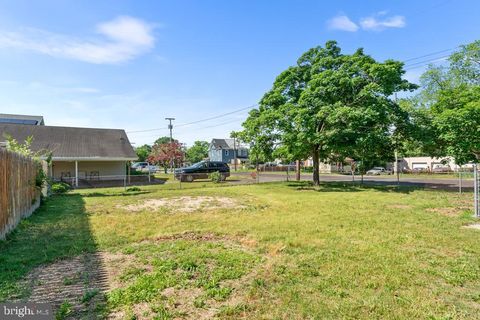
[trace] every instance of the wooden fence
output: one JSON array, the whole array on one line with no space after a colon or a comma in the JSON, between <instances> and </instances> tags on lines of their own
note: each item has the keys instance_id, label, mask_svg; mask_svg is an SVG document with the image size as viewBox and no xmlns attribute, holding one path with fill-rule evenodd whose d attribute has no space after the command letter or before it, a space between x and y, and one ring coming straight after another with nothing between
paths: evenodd
<instances>
[{"instance_id":1,"label":"wooden fence","mask_svg":"<svg viewBox=\"0 0 480 320\"><path fill-rule=\"evenodd\" d=\"M10 152L0 148L0 239L5 238L6 234L15 228L21 219L29 216L40 206L40 191L35 186L35 180L37 169L37 164L30 158L24 157L18 154Z\"/></svg>"}]
</instances>

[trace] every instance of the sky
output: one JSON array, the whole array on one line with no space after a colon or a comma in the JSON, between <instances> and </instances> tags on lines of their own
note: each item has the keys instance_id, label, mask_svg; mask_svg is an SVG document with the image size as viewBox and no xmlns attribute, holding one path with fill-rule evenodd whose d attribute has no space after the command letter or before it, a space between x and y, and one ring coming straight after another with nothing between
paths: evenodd
<instances>
[{"instance_id":1,"label":"sky","mask_svg":"<svg viewBox=\"0 0 480 320\"><path fill-rule=\"evenodd\" d=\"M344 53L352 53L360 47L379 61L394 59L406 62L406 79L417 83L428 62L440 64L455 47L480 39L480 1L473 0L377 1L293 1L214 0L150 1L107 0L101 1L0 0L0 113L43 115L47 125L125 129L134 146L151 143L158 137L168 135L166 117L175 117L173 136L189 146L197 139L209 141L213 138L228 138L230 131L239 130L249 111L271 87L276 76L293 64L304 51L330 40L337 40Z\"/></svg>"}]
</instances>

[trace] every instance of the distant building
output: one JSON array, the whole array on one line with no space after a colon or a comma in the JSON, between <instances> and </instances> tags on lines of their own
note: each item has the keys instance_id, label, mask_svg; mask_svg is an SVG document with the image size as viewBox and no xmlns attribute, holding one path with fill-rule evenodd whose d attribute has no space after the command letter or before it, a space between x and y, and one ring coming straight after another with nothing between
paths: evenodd
<instances>
[{"instance_id":1,"label":"distant building","mask_svg":"<svg viewBox=\"0 0 480 320\"><path fill-rule=\"evenodd\" d=\"M22 115L6 114L1 114L0 112L0 124L5 123L13 124L34 125L45 125L44 121L43 116Z\"/></svg>"},{"instance_id":2,"label":"distant building","mask_svg":"<svg viewBox=\"0 0 480 320\"><path fill-rule=\"evenodd\" d=\"M241 144L236 140L234 146L234 139L212 139L209 148L208 154L211 161L220 161L226 163L233 163L236 155L237 161L239 163L244 162L248 159L249 151L246 146Z\"/></svg>"},{"instance_id":3,"label":"distant building","mask_svg":"<svg viewBox=\"0 0 480 320\"><path fill-rule=\"evenodd\" d=\"M421 171L432 172L439 168L446 168L452 171L458 171L459 167L455 162L453 158L449 157L435 158L425 156L421 157L406 157L399 160L399 172L414 171ZM462 166L463 169L467 169L472 168L473 164L466 164Z\"/></svg>"}]
</instances>

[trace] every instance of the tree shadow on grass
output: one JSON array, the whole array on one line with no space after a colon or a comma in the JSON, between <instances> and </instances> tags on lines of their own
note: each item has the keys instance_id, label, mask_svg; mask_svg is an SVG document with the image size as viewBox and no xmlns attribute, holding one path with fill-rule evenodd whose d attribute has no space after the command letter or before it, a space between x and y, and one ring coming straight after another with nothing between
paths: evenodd
<instances>
[{"instance_id":1,"label":"tree shadow on grass","mask_svg":"<svg viewBox=\"0 0 480 320\"><path fill-rule=\"evenodd\" d=\"M96 253L97 247L91 229L82 195L76 194L53 196L31 216L22 221L14 231L8 235L6 241L0 241L0 301L28 301L52 303L54 311L59 309L60 305L67 305L73 318L96 318L95 314L104 304L104 293L108 284L104 280L105 270L103 262Z\"/></svg>"},{"instance_id":2,"label":"tree shadow on grass","mask_svg":"<svg viewBox=\"0 0 480 320\"><path fill-rule=\"evenodd\" d=\"M151 191L148 191L144 190L142 191L135 191L129 192L131 191L113 192L96 192L82 193L81 196L84 197L116 197L123 196L121 197L128 196L134 196L151 193Z\"/></svg>"},{"instance_id":3,"label":"tree shadow on grass","mask_svg":"<svg viewBox=\"0 0 480 320\"><path fill-rule=\"evenodd\" d=\"M299 182L290 182L287 186L295 189L298 191L307 191L324 192L362 192L366 191L373 190L384 192L391 192L407 194L413 191L420 189L419 187L411 186L386 185L378 185L364 182L364 185L359 182L321 182L319 186L314 186L312 182L308 181L301 181Z\"/></svg>"}]
</instances>

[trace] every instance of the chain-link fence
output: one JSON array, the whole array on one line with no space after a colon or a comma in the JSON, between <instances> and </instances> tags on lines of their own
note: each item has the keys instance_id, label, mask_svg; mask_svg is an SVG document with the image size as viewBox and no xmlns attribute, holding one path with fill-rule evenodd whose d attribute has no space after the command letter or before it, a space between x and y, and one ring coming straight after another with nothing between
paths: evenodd
<instances>
[{"instance_id":1,"label":"chain-link fence","mask_svg":"<svg viewBox=\"0 0 480 320\"><path fill-rule=\"evenodd\" d=\"M159 184L163 184L167 180L155 177L155 175L146 173L147 174L125 175L100 175L84 177L64 177L59 180L70 185L75 188L94 188L117 187L123 187L144 185Z\"/></svg>"}]
</instances>

